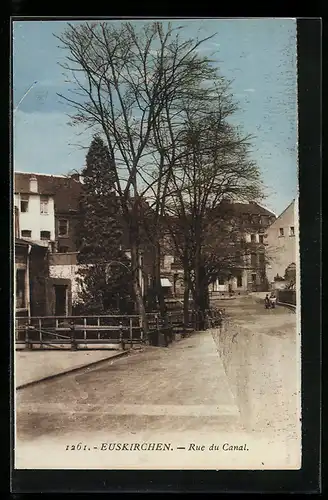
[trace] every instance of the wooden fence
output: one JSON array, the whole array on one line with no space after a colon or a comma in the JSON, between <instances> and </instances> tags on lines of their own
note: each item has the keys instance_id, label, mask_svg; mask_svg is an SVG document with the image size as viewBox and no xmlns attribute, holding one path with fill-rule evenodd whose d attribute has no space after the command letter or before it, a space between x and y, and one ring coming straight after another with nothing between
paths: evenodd
<instances>
[{"instance_id":1,"label":"wooden fence","mask_svg":"<svg viewBox=\"0 0 328 500\"><path fill-rule=\"evenodd\" d=\"M69 316L16 317L16 323L15 334L16 346L23 345L27 348L42 347L56 347L69 345L71 349L77 350L81 345L86 346L90 345L119 344L123 350L128 345L148 343L154 345L168 345L178 335L185 335L198 329L199 321L205 321L194 311L188 311L188 325L184 324L183 311L171 311L162 319L159 313L147 313L148 330L146 335L143 327L141 317L137 315ZM210 310L205 315L206 328L213 326L222 319L222 312Z\"/></svg>"}]
</instances>

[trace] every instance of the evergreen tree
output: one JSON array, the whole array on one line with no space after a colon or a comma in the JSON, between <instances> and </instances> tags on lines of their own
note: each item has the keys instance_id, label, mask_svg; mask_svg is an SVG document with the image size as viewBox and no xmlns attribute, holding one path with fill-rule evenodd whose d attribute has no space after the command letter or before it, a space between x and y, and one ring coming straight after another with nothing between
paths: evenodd
<instances>
[{"instance_id":1,"label":"evergreen tree","mask_svg":"<svg viewBox=\"0 0 328 500\"><path fill-rule=\"evenodd\" d=\"M79 272L79 301L80 307L85 313L94 314L121 312L129 312L132 291L131 282L131 269L130 262L122 247L123 230L121 221L119 203L115 190L115 178L110 159L109 151L100 137L95 135L86 157L86 166L81 172L83 179L82 192L80 198L80 218L78 226Z\"/></svg>"}]
</instances>

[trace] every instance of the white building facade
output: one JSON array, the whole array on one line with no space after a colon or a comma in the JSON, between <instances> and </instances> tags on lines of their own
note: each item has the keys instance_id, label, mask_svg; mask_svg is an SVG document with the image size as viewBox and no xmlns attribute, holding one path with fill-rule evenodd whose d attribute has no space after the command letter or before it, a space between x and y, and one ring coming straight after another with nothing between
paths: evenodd
<instances>
[{"instance_id":1,"label":"white building facade","mask_svg":"<svg viewBox=\"0 0 328 500\"><path fill-rule=\"evenodd\" d=\"M20 184L15 182L14 204L16 208L19 225L19 234L16 233L18 237L25 239L34 241L40 245L47 246L55 243L55 217L54 198L51 193L43 194L40 191L37 177L31 174L28 181Z\"/></svg>"},{"instance_id":2,"label":"white building facade","mask_svg":"<svg viewBox=\"0 0 328 500\"><path fill-rule=\"evenodd\" d=\"M267 228L267 251L268 257L267 272L267 276L270 283L279 282L283 283L283 279L285 276L287 269L297 269L299 260L298 251L299 230L298 203L297 197L281 214L272 225Z\"/></svg>"}]
</instances>

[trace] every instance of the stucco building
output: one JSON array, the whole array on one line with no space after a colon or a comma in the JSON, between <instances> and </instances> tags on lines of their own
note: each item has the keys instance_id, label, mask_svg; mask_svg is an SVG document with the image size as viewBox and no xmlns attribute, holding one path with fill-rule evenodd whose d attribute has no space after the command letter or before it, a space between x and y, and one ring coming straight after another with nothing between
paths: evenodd
<instances>
[{"instance_id":1,"label":"stucco building","mask_svg":"<svg viewBox=\"0 0 328 500\"><path fill-rule=\"evenodd\" d=\"M74 304L78 299L78 239L77 229L80 213L79 201L83 186L83 179L78 173L69 176L32 173L15 172L15 235L29 241L49 248L48 260L49 268L49 278L67 280L71 282L69 294ZM150 281L148 275L151 268L151 256L149 251L146 247L140 249L139 258L140 269L139 280L142 294L145 295ZM123 234L122 241L117 243L124 248L129 257L129 251L127 234ZM70 305L66 310L71 309Z\"/></svg>"},{"instance_id":2,"label":"stucco building","mask_svg":"<svg viewBox=\"0 0 328 500\"><path fill-rule=\"evenodd\" d=\"M70 315L72 310L71 283L69 279L64 279L51 276L49 272L49 258L51 254L48 247L36 243L32 241L19 238L15 238L15 278L14 282L15 298L15 311L16 317L25 316L43 316L52 315L63 316Z\"/></svg>"},{"instance_id":3,"label":"stucco building","mask_svg":"<svg viewBox=\"0 0 328 500\"><path fill-rule=\"evenodd\" d=\"M15 203L18 213L20 237L29 238L33 241L51 241L53 251L61 253L76 252L76 234L75 230L79 215L79 198L81 190L81 180L79 175L66 176L16 172L15 177Z\"/></svg>"},{"instance_id":4,"label":"stucco building","mask_svg":"<svg viewBox=\"0 0 328 500\"><path fill-rule=\"evenodd\" d=\"M38 176L34 174L25 174L15 173L14 190L15 222L15 232L18 237L33 241L43 246L50 246L54 247L55 241L55 220L54 193L49 186L43 184Z\"/></svg>"},{"instance_id":5,"label":"stucco building","mask_svg":"<svg viewBox=\"0 0 328 500\"><path fill-rule=\"evenodd\" d=\"M276 219L276 215L271 211L255 202L251 201L248 203L231 203L236 219L240 221L241 231L241 236L245 242L247 250L243 256L241 264L234 269L234 275L227 279L219 279L209 287L211 292L227 292L232 291L238 293L248 291L266 291L268 288L268 281L266 273L267 247L267 228Z\"/></svg>"},{"instance_id":6,"label":"stucco building","mask_svg":"<svg viewBox=\"0 0 328 500\"><path fill-rule=\"evenodd\" d=\"M284 283L283 280L286 276L286 271L291 277L297 268L298 256L298 241L299 235L298 212L298 198L295 198L290 204L267 229L267 252L268 256L267 271L267 276L270 283Z\"/></svg>"},{"instance_id":7,"label":"stucco building","mask_svg":"<svg viewBox=\"0 0 328 500\"><path fill-rule=\"evenodd\" d=\"M266 274L266 265L267 229L270 224L276 219L276 215L271 211L255 202L243 203L237 203L226 201L224 208L219 209L233 218L240 229L240 238L244 240L247 250L240 260L240 264L234 268L233 276L228 278L223 276L212 283L209 287L210 293L215 296L221 293L227 293L231 291L238 293L249 291L266 291L268 288L268 282ZM168 253L162 256L161 263L161 274L166 291L166 294L178 297L183 295L184 286L183 277L183 269L179 261L174 255ZM219 210L214 216L219 218L221 215ZM213 239L221 236L213 234ZM169 243L166 248L170 248Z\"/></svg>"},{"instance_id":8,"label":"stucco building","mask_svg":"<svg viewBox=\"0 0 328 500\"><path fill-rule=\"evenodd\" d=\"M69 315L72 311L72 291L74 296L76 287L74 263L76 259L75 232L75 227L78 216L78 200L80 189L79 179L66 176L16 172L14 180L14 225L16 241L15 246L16 280L16 288L19 287L16 297L17 304L16 309L18 314L37 316L52 315ZM25 274L25 289L22 288L23 278L23 270ZM54 262L54 255L58 257ZM71 265L67 266L68 261Z\"/></svg>"}]
</instances>

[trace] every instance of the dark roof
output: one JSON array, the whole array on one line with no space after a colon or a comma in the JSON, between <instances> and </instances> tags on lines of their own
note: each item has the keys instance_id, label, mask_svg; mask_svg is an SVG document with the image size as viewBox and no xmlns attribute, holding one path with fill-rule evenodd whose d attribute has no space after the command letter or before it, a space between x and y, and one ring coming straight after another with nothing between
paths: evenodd
<instances>
[{"instance_id":1,"label":"dark roof","mask_svg":"<svg viewBox=\"0 0 328 500\"><path fill-rule=\"evenodd\" d=\"M34 241L21 238L15 237L15 245L24 246L26 247L31 246L40 248L44 248L47 252L48 248L46 246L42 245L40 245Z\"/></svg>"},{"instance_id":2,"label":"dark roof","mask_svg":"<svg viewBox=\"0 0 328 500\"><path fill-rule=\"evenodd\" d=\"M215 215L219 215L223 213L233 215L237 214L241 216L261 216L274 217L276 220L276 215L272 212L264 207L263 207L255 202L244 203L236 202L231 202L223 201L213 209L208 212ZM177 220L175 216L167 216L165 220L172 221L172 222Z\"/></svg>"},{"instance_id":3,"label":"dark roof","mask_svg":"<svg viewBox=\"0 0 328 500\"><path fill-rule=\"evenodd\" d=\"M54 196L55 206L56 213L67 213L71 211L77 211L79 208L79 198L84 185L78 180L78 175L68 176L57 176L34 173L15 173L15 193L19 193L26 194L30 193L29 186L30 177L36 177L38 182L38 194L43 195L50 195ZM241 214L274 216L276 218L275 214L262 206L255 202L244 203L232 202L222 202L230 209ZM142 199L141 204L143 208L152 211L147 201ZM131 202L135 199L131 196Z\"/></svg>"},{"instance_id":4,"label":"dark roof","mask_svg":"<svg viewBox=\"0 0 328 500\"><path fill-rule=\"evenodd\" d=\"M15 245L25 246L27 247L29 246L29 242L27 242L27 241L20 238L15 237Z\"/></svg>"},{"instance_id":5,"label":"dark roof","mask_svg":"<svg viewBox=\"0 0 328 500\"><path fill-rule=\"evenodd\" d=\"M71 210L78 210L79 198L82 188L82 184L75 178L71 177L24 173L15 173L15 181L14 185L15 193L30 194L29 183L31 177L36 177L38 182L38 194L43 195L52 195L54 198L56 212L68 212Z\"/></svg>"},{"instance_id":6,"label":"dark roof","mask_svg":"<svg viewBox=\"0 0 328 500\"><path fill-rule=\"evenodd\" d=\"M263 207L257 203L256 202L242 203L236 202L238 203L231 203L232 207L233 205L234 210L242 214L257 215L263 215L272 216L276 217L274 213Z\"/></svg>"}]
</instances>

